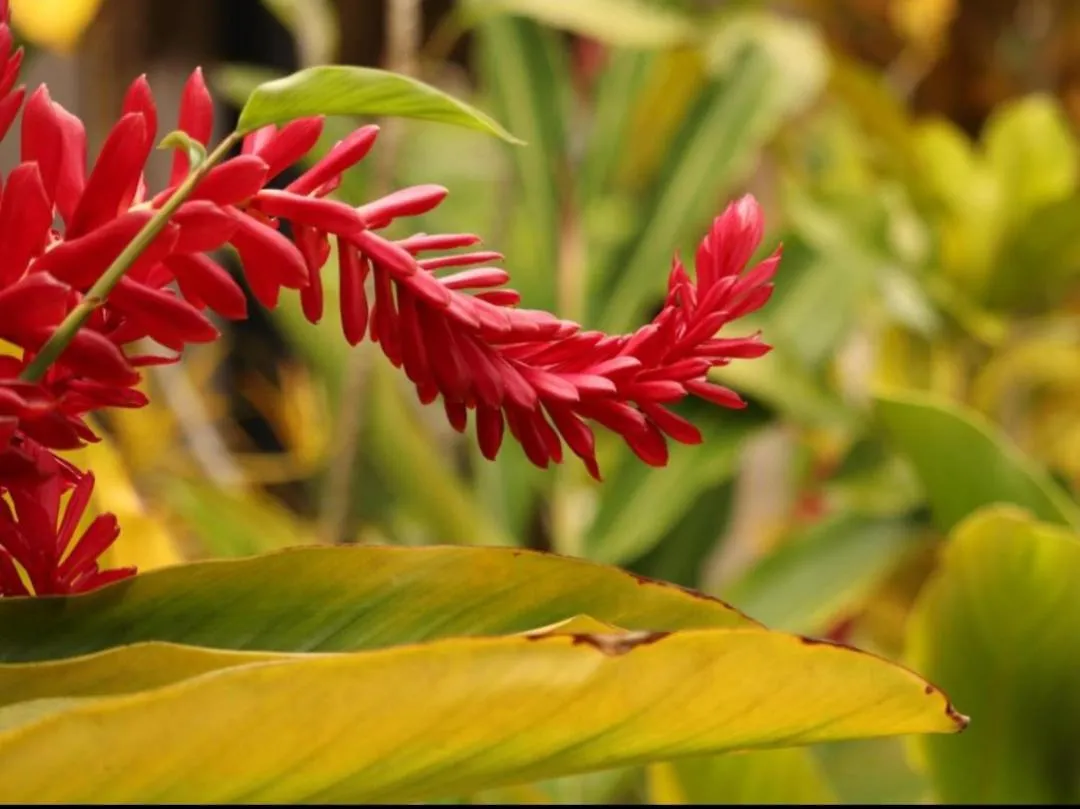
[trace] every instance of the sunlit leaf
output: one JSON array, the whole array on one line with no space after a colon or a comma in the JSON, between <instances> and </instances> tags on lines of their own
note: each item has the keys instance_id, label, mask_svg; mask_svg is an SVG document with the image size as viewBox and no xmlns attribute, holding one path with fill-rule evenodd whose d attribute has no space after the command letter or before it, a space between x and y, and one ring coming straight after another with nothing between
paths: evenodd
<instances>
[{"instance_id":1,"label":"sunlit leaf","mask_svg":"<svg viewBox=\"0 0 1080 809\"><path fill-rule=\"evenodd\" d=\"M64 702L9 723L0 733L0 774L8 800L43 802L402 802L464 794L481 787L672 757L880 735L953 732L964 725L939 692L903 668L846 648L753 629L458 639L359 653L308 656L233 666L136 693ZM83 767L87 749L107 751L106 766ZM387 698L387 694L413 694L408 701Z\"/></svg>"},{"instance_id":2,"label":"sunlit leaf","mask_svg":"<svg viewBox=\"0 0 1080 809\"><path fill-rule=\"evenodd\" d=\"M413 118L457 125L490 134L512 143L522 143L487 115L429 85L408 77L372 68L345 66L319 66L305 69L260 85L254 89L240 112L238 131L246 133L268 124L278 124L306 116L321 115L381 116Z\"/></svg>"}]
</instances>

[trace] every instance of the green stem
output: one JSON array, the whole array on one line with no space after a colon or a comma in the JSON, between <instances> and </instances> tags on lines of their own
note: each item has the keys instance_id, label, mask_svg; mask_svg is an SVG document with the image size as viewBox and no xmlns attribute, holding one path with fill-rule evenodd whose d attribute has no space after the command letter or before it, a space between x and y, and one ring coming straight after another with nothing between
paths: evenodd
<instances>
[{"instance_id":1,"label":"green stem","mask_svg":"<svg viewBox=\"0 0 1080 809\"><path fill-rule=\"evenodd\" d=\"M93 312L105 303L107 297L143 252L164 228L170 218L191 194L210 169L224 158L235 143L240 139L240 135L234 132L227 136L207 158L191 172L185 180L115 259L48 339L20 375L23 381L36 382L41 380L50 366L58 359Z\"/></svg>"}]
</instances>

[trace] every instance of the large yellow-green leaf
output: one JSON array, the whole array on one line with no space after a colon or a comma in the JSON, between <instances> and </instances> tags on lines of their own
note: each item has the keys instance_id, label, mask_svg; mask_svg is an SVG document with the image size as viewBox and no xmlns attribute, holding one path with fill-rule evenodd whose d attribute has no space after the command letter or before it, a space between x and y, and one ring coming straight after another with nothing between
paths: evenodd
<instances>
[{"instance_id":1,"label":"large yellow-green leaf","mask_svg":"<svg viewBox=\"0 0 1080 809\"><path fill-rule=\"evenodd\" d=\"M755 626L755 622L718 600L587 561L510 548L407 547L304 547L242 560L208 561L158 570L74 599L0 599L0 660L30 660L72 656L127 643L156 640L242 650L319 651L357 650L451 636L520 632L583 614L627 629L670 630L692 627Z\"/></svg>"},{"instance_id":2,"label":"large yellow-green leaf","mask_svg":"<svg viewBox=\"0 0 1080 809\"><path fill-rule=\"evenodd\" d=\"M835 797L810 751L797 748L784 748L773 750L736 753L719 756L692 758L677 762L667 762L649 766L649 802L653 804L730 805L794 804L821 805L837 803Z\"/></svg>"},{"instance_id":3,"label":"large yellow-green leaf","mask_svg":"<svg viewBox=\"0 0 1080 809\"><path fill-rule=\"evenodd\" d=\"M910 459L922 483L939 527L946 531L979 507L997 503L1009 503L1029 509L1039 518L1051 522L1080 526L1080 508L1033 462L1025 456L980 415L936 398L917 393L877 397L877 412L894 445Z\"/></svg>"},{"instance_id":4,"label":"large yellow-green leaf","mask_svg":"<svg viewBox=\"0 0 1080 809\"><path fill-rule=\"evenodd\" d=\"M521 143L489 116L431 86L405 76L372 68L336 65L305 68L288 76L259 85L254 89L241 110L237 128L241 133L248 133L262 126L314 115L386 116L412 118L452 124L483 132L513 143Z\"/></svg>"},{"instance_id":5,"label":"large yellow-green leaf","mask_svg":"<svg viewBox=\"0 0 1080 809\"><path fill-rule=\"evenodd\" d=\"M481 787L667 758L880 735L954 732L964 724L940 692L910 672L867 654L791 636L751 629L647 633L454 639L368 652L310 656L224 668L158 688L125 695L50 700L37 711L33 702L11 706L21 715L0 718L0 776L5 800L41 802L402 802L464 794Z\"/></svg>"},{"instance_id":6,"label":"large yellow-green leaf","mask_svg":"<svg viewBox=\"0 0 1080 809\"><path fill-rule=\"evenodd\" d=\"M946 743L924 742L919 745L938 799L943 803L1072 804L1080 801L1080 781L1077 777L1077 752L1080 748L1080 693L1076 685L1080 667L1080 587L1080 539L1071 531L1035 521L1018 509L1001 507L981 511L958 526L945 550L941 566L918 600L909 631L910 660L978 717L969 734Z\"/></svg>"}]
</instances>

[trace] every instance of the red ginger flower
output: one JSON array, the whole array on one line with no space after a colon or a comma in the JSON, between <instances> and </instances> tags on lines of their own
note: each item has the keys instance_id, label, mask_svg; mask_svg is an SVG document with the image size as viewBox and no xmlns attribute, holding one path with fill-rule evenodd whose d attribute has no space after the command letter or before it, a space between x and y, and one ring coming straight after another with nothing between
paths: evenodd
<instances>
[{"instance_id":1,"label":"red ginger flower","mask_svg":"<svg viewBox=\"0 0 1080 809\"><path fill-rule=\"evenodd\" d=\"M282 288L299 290L304 313L314 323L323 316L322 272L334 238L338 248L341 319L346 340L355 345L368 333L394 365L403 368L425 404L441 396L451 425L463 432L472 409L482 454L495 458L507 427L537 466L563 460L563 441L598 478L591 420L619 433L642 459L656 466L667 462L667 440L700 443L700 432L668 407L691 394L726 407L743 406L736 393L707 381L709 369L768 351L757 337L717 338L720 328L766 303L778 253L743 273L762 236L761 211L750 197L738 201L717 218L696 255L696 285L676 258L661 314L631 335L608 336L540 311L522 310L494 251L447 252L479 243L472 234L417 235L394 242L378 233L397 219L422 214L441 204L447 190L430 184L402 190L357 208L329 198L346 171L370 152L379 130L372 126L359 128L283 190L266 190L265 184L311 151L322 131L321 117L260 129L245 138L241 153L213 167L84 325L38 383L18 379L41 347L192 170L185 153L175 153L169 188L150 197L142 170L157 138L157 109L145 78L138 78L125 96L123 113L88 172L84 126L40 88L29 97L22 115L22 161L0 186L0 338L22 350L22 358L0 357L0 491L12 504L0 499L0 595L79 592L131 574L131 570L100 572L96 560L118 534L114 519L100 516L73 547L73 528L87 505L93 480L52 454L96 439L84 417L105 406L139 407L147 402L136 386L139 366L175 360L186 343L211 341L219 335L205 309L236 320L247 315L243 289L208 253L228 243L238 251L251 292L266 307L276 307ZM212 100L197 69L184 87L179 128L205 146L212 131ZM8 129L23 100L23 90L13 90L22 52L11 53L11 31L0 23L0 136ZM167 359L126 353L130 344L147 337L177 352ZM278 230L281 219L291 222L292 241ZM60 522L61 494L70 490L67 510ZM0 20L7 20L6 3L0 0Z\"/></svg>"},{"instance_id":2,"label":"red ginger flower","mask_svg":"<svg viewBox=\"0 0 1080 809\"><path fill-rule=\"evenodd\" d=\"M94 519L77 540L74 535L90 499L94 482L92 474L78 475L72 469L62 469L58 460L38 449L40 463L46 473L40 481L27 485L12 487L9 492L14 508L0 499L0 593L7 595L27 595L30 591L20 576L15 561L22 569L35 595L47 595L83 592L132 575L133 567L101 571L97 559L119 536L119 527L113 515L101 515ZM65 491L70 491L66 506L61 514L61 500Z\"/></svg>"}]
</instances>

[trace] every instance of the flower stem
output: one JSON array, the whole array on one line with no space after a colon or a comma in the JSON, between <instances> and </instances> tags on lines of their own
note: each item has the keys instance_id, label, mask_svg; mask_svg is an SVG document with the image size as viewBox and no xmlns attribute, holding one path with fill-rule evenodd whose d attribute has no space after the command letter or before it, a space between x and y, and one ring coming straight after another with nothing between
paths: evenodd
<instances>
[{"instance_id":1,"label":"flower stem","mask_svg":"<svg viewBox=\"0 0 1080 809\"><path fill-rule=\"evenodd\" d=\"M168 221L214 165L221 161L240 138L239 134L234 132L227 136L201 164L194 168L171 196L125 247L48 339L20 375L23 381L36 382L41 380L50 366L58 359L93 312L105 303L107 297L143 252L164 228Z\"/></svg>"}]
</instances>

